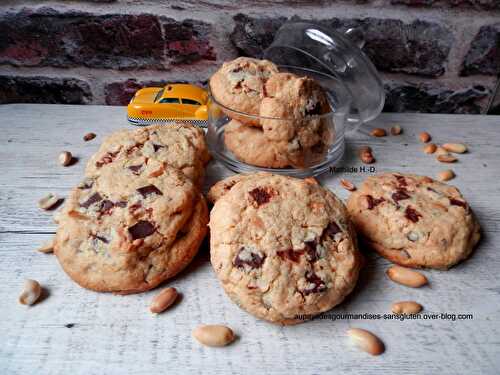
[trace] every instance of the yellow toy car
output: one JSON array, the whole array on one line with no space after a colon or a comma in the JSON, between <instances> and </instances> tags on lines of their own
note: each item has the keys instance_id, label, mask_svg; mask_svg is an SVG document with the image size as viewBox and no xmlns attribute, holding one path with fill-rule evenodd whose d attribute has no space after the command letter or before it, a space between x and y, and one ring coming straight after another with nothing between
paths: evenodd
<instances>
[{"instance_id":1,"label":"yellow toy car","mask_svg":"<svg viewBox=\"0 0 500 375\"><path fill-rule=\"evenodd\" d=\"M208 117L207 112L208 92L197 86L189 84L169 84L164 87L149 87L138 90L130 102L127 108L128 116L128 120L131 124L142 126L156 124L166 124L179 121L186 122L202 127L206 127Z\"/></svg>"}]
</instances>

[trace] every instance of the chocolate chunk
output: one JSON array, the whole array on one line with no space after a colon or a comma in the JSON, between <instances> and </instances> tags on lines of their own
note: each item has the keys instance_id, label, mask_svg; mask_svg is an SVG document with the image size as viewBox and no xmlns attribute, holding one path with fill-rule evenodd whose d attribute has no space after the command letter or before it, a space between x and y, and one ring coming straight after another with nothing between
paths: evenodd
<instances>
[{"instance_id":1,"label":"chocolate chunk","mask_svg":"<svg viewBox=\"0 0 500 375\"><path fill-rule=\"evenodd\" d=\"M163 195L162 193L156 186L152 185L148 185L137 189L137 191L142 195L143 199L152 194Z\"/></svg>"},{"instance_id":2,"label":"chocolate chunk","mask_svg":"<svg viewBox=\"0 0 500 375\"><path fill-rule=\"evenodd\" d=\"M307 286L309 287L302 292L307 295L313 293L317 293L325 291L327 289L325 284L324 281L313 272L309 271L305 273L305 278L307 282L313 284L312 286Z\"/></svg>"},{"instance_id":3,"label":"chocolate chunk","mask_svg":"<svg viewBox=\"0 0 500 375\"><path fill-rule=\"evenodd\" d=\"M111 201L106 199L102 201L100 207L100 211L104 213L109 213L114 206L114 203Z\"/></svg>"},{"instance_id":4,"label":"chocolate chunk","mask_svg":"<svg viewBox=\"0 0 500 375\"><path fill-rule=\"evenodd\" d=\"M96 192L88 198L85 202L80 204L80 207L87 208L88 208L93 204L102 200L102 199L101 195L97 192Z\"/></svg>"},{"instance_id":5,"label":"chocolate chunk","mask_svg":"<svg viewBox=\"0 0 500 375\"><path fill-rule=\"evenodd\" d=\"M330 222L323 232L322 236L327 236L331 238L334 238L335 234L342 232L341 228L334 222Z\"/></svg>"},{"instance_id":6,"label":"chocolate chunk","mask_svg":"<svg viewBox=\"0 0 500 375\"><path fill-rule=\"evenodd\" d=\"M314 262L318 260L319 259L319 255L317 252L317 243L314 239L313 241L306 241L304 244L304 249L306 253L307 258L310 262Z\"/></svg>"},{"instance_id":7,"label":"chocolate chunk","mask_svg":"<svg viewBox=\"0 0 500 375\"><path fill-rule=\"evenodd\" d=\"M402 200L409 199L410 197L408 193L403 189L398 189L397 191L392 194L392 198L397 205L400 200Z\"/></svg>"},{"instance_id":8,"label":"chocolate chunk","mask_svg":"<svg viewBox=\"0 0 500 375\"><path fill-rule=\"evenodd\" d=\"M250 248L242 247L236 256L233 261L233 265L239 268L244 268L245 264L246 265L253 269L261 267L266 257L265 255L261 255Z\"/></svg>"},{"instance_id":9,"label":"chocolate chunk","mask_svg":"<svg viewBox=\"0 0 500 375\"><path fill-rule=\"evenodd\" d=\"M367 203L368 207L369 210L370 208L370 210L374 208L375 207L374 203L374 199L373 198L371 195L367 195L366 198Z\"/></svg>"},{"instance_id":10,"label":"chocolate chunk","mask_svg":"<svg viewBox=\"0 0 500 375\"><path fill-rule=\"evenodd\" d=\"M325 149L325 145L326 145L323 140L321 140L315 144L310 148L311 152L315 154L319 154L323 153Z\"/></svg>"},{"instance_id":11,"label":"chocolate chunk","mask_svg":"<svg viewBox=\"0 0 500 375\"><path fill-rule=\"evenodd\" d=\"M128 209L131 214L134 214L135 212L136 211L142 207L142 204L140 203L136 203L129 206L129 209Z\"/></svg>"},{"instance_id":12,"label":"chocolate chunk","mask_svg":"<svg viewBox=\"0 0 500 375\"><path fill-rule=\"evenodd\" d=\"M123 201L113 202L107 199L102 201L100 205L99 212L102 214L110 214L112 209L115 207L119 207L123 208L127 206L127 202Z\"/></svg>"},{"instance_id":13,"label":"chocolate chunk","mask_svg":"<svg viewBox=\"0 0 500 375\"><path fill-rule=\"evenodd\" d=\"M154 153L155 152L156 152L160 149L165 147L165 146L157 144L153 144Z\"/></svg>"},{"instance_id":14,"label":"chocolate chunk","mask_svg":"<svg viewBox=\"0 0 500 375\"><path fill-rule=\"evenodd\" d=\"M312 107L308 108L306 105L305 114L307 116L320 115L322 112L321 103L318 101L317 100L313 107L312 105Z\"/></svg>"},{"instance_id":15,"label":"chocolate chunk","mask_svg":"<svg viewBox=\"0 0 500 375\"><path fill-rule=\"evenodd\" d=\"M140 165L129 166L128 169L132 171L135 175L139 175L140 173L140 171L143 166L143 164L138 164Z\"/></svg>"},{"instance_id":16,"label":"chocolate chunk","mask_svg":"<svg viewBox=\"0 0 500 375\"><path fill-rule=\"evenodd\" d=\"M145 221L139 221L134 225L128 228L128 230L133 240L147 237L151 235L156 231L155 227L151 222Z\"/></svg>"},{"instance_id":17,"label":"chocolate chunk","mask_svg":"<svg viewBox=\"0 0 500 375\"><path fill-rule=\"evenodd\" d=\"M268 203L274 194L274 190L270 188L257 187L249 192L250 195L256 207L258 207L264 204Z\"/></svg>"},{"instance_id":18,"label":"chocolate chunk","mask_svg":"<svg viewBox=\"0 0 500 375\"><path fill-rule=\"evenodd\" d=\"M130 147L126 150L127 155L129 155L134 151L142 147L144 145L140 143L136 143L134 146Z\"/></svg>"},{"instance_id":19,"label":"chocolate chunk","mask_svg":"<svg viewBox=\"0 0 500 375\"><path fill-rule=\"evenodd\" d=\"M398 175L394 175L394 176L397 180L399 186L402 187L406 187L407 185L407 183L405 177Z\"/></svg>"},{"instance_id":20,"label":"chocolate chunk","mask_svg":"<svg viewBox=\"0 0 500 375\"><path fill-rule=\"evenodd\" d=\"M452 198L449 199L451 205L459 206L465 208L463 209L467 209L467 203L463 201L462 201Z\"/></svg>"},{"instance_id":21,"label":"chocolate chunk","mask_svg":"<svg viewBox=\"0 0 500 375\"><path fill-rule=\"evenodd\" d=\"M96 239L104 243L108 244L109 242L109 240L102 236L97 235L93 234L92 233L92 238Z\"/></svg>"},{"instance_id":22,"label":"chocolate chunk","mask_svg":"<svg viewBox=\"0 0 500 375\"><path fill-rule=\"evenodd\" d=\"M408 206L405 211L405 217L409 219L411 221L415 223L418 222L420 216L421 218L422 216L422 215L416 211L416 210L409 206Z\"/></svg>"},{"instance_id":23,"label":"chocolate chunk","mask_svg":"<svg viewBox=\"0 0 500 375\"><path fill-rule=\"evenodd\" d=\"M282 260L287 260L287 259L293 262L298 263L300 260L300 256L304 254L304 251L295 251L292 249L288 249L286 250L278 251L277 254Z\"/></svg>"},{"instance_id":24,"label":"chocolate chunk","mask_svg":"<svg viewBox=\"0 0 500 375\"><path fill-rule=\"evenodd\" d=\"M385 201L386 200L382 197L374 199L371 195L367 195L366 197L368 204L368 209L372 210L374 208L381 203Z\"/></svg>"}]
</instances>

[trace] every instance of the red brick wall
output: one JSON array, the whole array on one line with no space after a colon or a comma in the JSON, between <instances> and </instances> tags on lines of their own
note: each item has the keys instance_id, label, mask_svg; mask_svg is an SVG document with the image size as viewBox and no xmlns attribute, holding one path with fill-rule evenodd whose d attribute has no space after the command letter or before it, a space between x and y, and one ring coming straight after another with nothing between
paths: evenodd
<instances>
[{"instance_id":1,"label":"red brick wall","mask_svg":"<svg viewBox=\"0 0 500 375\"><path fill-rule=\"evenodd\" d=\"M25 102L125 105L138 87L176 81L185 81L203 84L221 62L239 55L259 56L281 24L289 19L314 20L341 31L354 26L364 30L366 39L365 51L383 74L387 95L386 110L455 113L477 113L484 112L500 71L500 0L360 0L356 1L304 0L287 1L247 0L164 1L147 0L39 1L19 0L2 0L0 7L0 103Z\"/></svg>"}]
</instances>

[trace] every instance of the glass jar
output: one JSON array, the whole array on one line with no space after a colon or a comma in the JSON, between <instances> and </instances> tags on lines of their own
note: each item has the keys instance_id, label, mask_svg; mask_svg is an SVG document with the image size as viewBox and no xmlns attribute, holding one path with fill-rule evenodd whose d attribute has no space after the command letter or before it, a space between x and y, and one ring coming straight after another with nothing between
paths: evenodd
<instances>
[{"instance_id":1,"label":"glass jar","mask_svg":"<svg viewBox=\"0 0 500 375\"><path fill-rule=\"evenodd\" d=\"M347 131L357 129L363 123L374 119L382 110L385 97L382 83L374 66L361 50L363 42L359 30L349 30L343 35L317 24L305 22L290 22L283 25L278 31L273 42L264 54L264 58L276 64L280 70L312 78L321 85L326 94L331 111L325 114L309 116L302 119L301 126L321 126L323 140L321 149L298 153L296 158L292 158L290 165L283 168L265 168L265 161L273 151L273 145L263 141L244 142L246 134L257 129L241 133L242 138L238 140L252 157L248 159L241 155L236 156L229 150L224 141L224 131L233 131L235 124L231 119L236 118L249 123L268 121L282 122L284 127L291 118L266 118L240 112L225 106L219 102L211 94L208 106L208 120L207 141L212 155L233 171L241 173L263 171L300 177L319 175L341 161L345 148L345 135Z\"/></svg>"}]
</instances>

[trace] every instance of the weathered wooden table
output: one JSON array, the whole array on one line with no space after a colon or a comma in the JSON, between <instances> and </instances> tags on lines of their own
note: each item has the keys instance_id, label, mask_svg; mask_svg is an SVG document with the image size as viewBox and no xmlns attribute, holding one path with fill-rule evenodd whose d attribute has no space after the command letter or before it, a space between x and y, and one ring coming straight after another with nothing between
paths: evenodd
<instances>
[{"instance_id":1,"label":"weathered wooden table","mask_svg":"<svg viewBox=\"0 0 500 375\"><path fill-rule=\"evenodd\" d=\"M275 326L255 319L231 303L219 285L208 261L208 249L204 248L185 272L168 283L182 291L184 298L174 309L158 316L149 313L148 305L155 292L125 296L96 293L82 289L66 276L53 256L35 252L36 247L51 237L55 229L51 214L37 209L37 200L50 191L64 196L81 178L86 160L97 148L104 135L116 129L127 127L124 107L38 105L0 105L1 128L0 153L0 302L0 374L150 374L163 373L236 374L283 373L290 374L345 373L360 374L499 374L500 368L500 117L408 114L383 114L372 125L386 127L399 122L405 133L399 137L371 138L359 134L351 137L349 149L343 163L344 167L361 166L352 150L357 145L370 143L377 158L376 171L402 171L435 176L438 171L447 167L422 152L416 136L422 130L429 131L436 142L463 141L469 145L470 153L460 156L460 161L452 166L458 177L451 182L459 187L476 213L484 231L484 238L471 258L447 272L426 271L431 285L420 289L410 289L391 282L384 274L389 262L370 254L358 286L351 296L328 315L329 319L319 319L293 327ZM424 304L427 319L398 321L386 319L333 319L331 314L353 313L388 314L392 301L410 299ZM232 346L217 349L203 347L191 338L191 330L201 323L222 323L231 326L240 337ZM387 346L383 356L372 357L350 345L345 333L352 326L367 328L381 337ZM36 278L47 288L48 296L32 308L18 304L17 298L25 278ZM338 184L341 176L359 183L367 173L324 174L322 182L344 199L348 194ZM208 168L207 186L231 173L215 161ZM65 168L58 165L57 156L61 150L70 150L79 160L76 165ZM82 142L82 136L91 130L99 136L91 142ZM433 319L431 314L438 314L439 319Z\"/></svg>"}]
</instances>

